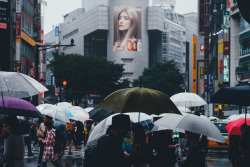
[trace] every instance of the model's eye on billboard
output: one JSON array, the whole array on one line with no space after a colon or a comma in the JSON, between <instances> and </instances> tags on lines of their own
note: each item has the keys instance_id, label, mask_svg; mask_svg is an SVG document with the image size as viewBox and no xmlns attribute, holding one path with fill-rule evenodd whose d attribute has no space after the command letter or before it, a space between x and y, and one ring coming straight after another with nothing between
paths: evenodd
<instances>
[{"instance_id":1,"label":"model's eye on billboard","mask_svg":"<svg viewBox=\"0 0 250 167\"><path fill-rule=\"evenodd\" d=\"M131 6L118 6L114 8L114 38L113 51L141 51L142 49L141 25L141 7Z\"/></svg>"}]
</instances>

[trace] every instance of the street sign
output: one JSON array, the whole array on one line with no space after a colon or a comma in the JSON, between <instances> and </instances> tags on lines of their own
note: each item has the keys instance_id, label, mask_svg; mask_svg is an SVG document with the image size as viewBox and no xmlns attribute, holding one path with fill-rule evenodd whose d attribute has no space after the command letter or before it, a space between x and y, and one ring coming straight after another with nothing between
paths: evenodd
<instances>
[{"instance_id":1,"label":"street sign","mask_svg":"<svg viewBox=\"0 0 250 167\"><path fill-rule=\"evenodd\" d=\"M46 85L51 85L51 73L48 73L46 76Z\"/></svg>"},{"instance_id":2,"label":"street sign","mask_svg":"<svg viewBox=\"0 0 250 167\"><path fill-rule=\"evenodd\" d=\"M59 26L55 27L55 36L59 36L59 27L57 27Z\"/></svg>"}]
</instances>

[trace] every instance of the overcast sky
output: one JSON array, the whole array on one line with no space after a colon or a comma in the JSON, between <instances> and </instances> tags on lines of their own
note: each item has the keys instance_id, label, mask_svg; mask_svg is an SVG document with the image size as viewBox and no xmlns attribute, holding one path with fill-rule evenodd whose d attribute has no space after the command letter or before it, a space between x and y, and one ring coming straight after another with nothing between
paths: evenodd
<instances>
[{"instance_id":1,"label":"overcast sky","mask_svg":"<svg viewBox=\"0 0 250 167\"><path fill-rule=\"evenodd\" d=\"M54 25L58 25L58 24L63 22L63 16L68 13L78 8L81 8L82 6L82 0L46 0L47 2L47 6L45 7L45 11L44 16L45 14L44 26L45 30L45 34L51 31L53 26ZM177 1L175 9L176 12L182 14L192 12L197 12L197 6L198 8L197 0L175 0Z\"/></svg>"}]
</instances>

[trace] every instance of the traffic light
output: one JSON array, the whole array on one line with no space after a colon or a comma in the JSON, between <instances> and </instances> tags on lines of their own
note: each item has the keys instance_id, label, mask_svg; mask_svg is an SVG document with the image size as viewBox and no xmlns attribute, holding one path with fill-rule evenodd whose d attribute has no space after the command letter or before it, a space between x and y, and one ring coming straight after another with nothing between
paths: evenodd
<instances>
[{"instance_id":1,"label":"traffic light","mask_svg":"<svg viewBox=\"0 0 250 167\"><path fill-rule=\"evenodd\" d=\"M63 86L67 86L67 81L64 81L62 82Z\"/></svg>"}]
</instances>

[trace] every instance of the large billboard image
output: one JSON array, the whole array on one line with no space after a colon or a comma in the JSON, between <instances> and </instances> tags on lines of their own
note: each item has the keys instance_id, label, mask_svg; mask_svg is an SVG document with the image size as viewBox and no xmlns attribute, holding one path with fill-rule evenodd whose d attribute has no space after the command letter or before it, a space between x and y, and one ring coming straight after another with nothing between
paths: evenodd
<instances>
[{"instance_id":1,"label":"large billboard image","mask_svg":"<svg viewBox=\"0 0 250 167\"><path fill-rule=\"evenodd\" d=\"M113 51L140 51L142 50L142 46L141 17L141 7L133 6L118 6L114 8L114 38Z\"/></svg>"}]
</instances>

